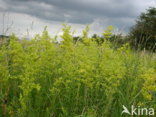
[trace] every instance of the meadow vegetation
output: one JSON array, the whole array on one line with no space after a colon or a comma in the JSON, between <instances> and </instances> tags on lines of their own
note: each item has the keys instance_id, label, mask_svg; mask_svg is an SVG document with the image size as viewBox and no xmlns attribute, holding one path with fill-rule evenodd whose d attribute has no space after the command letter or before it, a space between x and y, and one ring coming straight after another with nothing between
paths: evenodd
<instances>
[{"instance_id":1,"label":"meadow vegetation","mask_svg":"<svg viewBox=\"0 0 156 117\"><path fill-rule=\"evenodd\" d=\"M62 41L59 43L55 37L50 37L46 28L41 35L36 35L33 39L29 40L24 39L20 41L14 34L10 36L8 42L1 45L0 48L0 115L3 117L121 117L122 105L126 105L129 109L133 105L138 106L156 108L156 57L154 53L150 52L146 53L141 51L133 51L128 43L122 45L118 47L114 48L113 43L109 41L112 34L112 27L108 27L103 34L103 39L97 38L92 38L88 36L88 27L82 31L81 42L77 39L75 42L70 26L64 25L62 37L61 35ZM128 116L123 114L122 116Z\"/></svg>"}]
</instances>

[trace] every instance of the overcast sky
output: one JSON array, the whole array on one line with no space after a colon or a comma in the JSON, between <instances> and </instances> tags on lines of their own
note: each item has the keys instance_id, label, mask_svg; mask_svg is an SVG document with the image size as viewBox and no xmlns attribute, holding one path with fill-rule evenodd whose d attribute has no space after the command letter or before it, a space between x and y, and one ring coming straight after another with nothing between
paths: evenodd
<instances>
[{"instance_id":1,"label":"overcast sky","mask_svg":"<svg viewBox=\"0 0 156 117\"><path fill-rule=\"evenodd\" d=\"M64 23L69 23L73 28L73 30L77 30L76 34L80 34L82 29L88 24L90 24L91 29L91 33L100 33L109 25L113 25L119 31L123 32L127 32L131 26L135 24L135 20L140 14L140 13L145 11L148 7L152 6L156 6L156 0L0 0L0 33L2 33L4 28L6 31L6 27L11 27L9 31L7 32L9 33L13 32L21 36L27 35L27 32L29 32L29 35L33 35L36 33L40 33L43 29L44 26L48 26L48 30L49 30L51 34L57 34L61 33L61 24Z\"/></svg>"}]
</instances>

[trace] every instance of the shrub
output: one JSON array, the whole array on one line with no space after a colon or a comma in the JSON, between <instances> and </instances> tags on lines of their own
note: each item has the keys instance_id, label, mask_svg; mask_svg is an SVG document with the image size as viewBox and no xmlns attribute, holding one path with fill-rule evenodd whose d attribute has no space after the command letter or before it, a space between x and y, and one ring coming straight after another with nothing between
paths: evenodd
<instances>
[{"instance_id":1,"label":"shrub","mask_svg":"<svg viewBox=\"0 0 156 117\"><path fill-rule=\"evenodd\" d=\"M155 29L156 25L156 8L154 7L152 7L148 9L147 10L145 13L142 13L136 22L136 25L132 27L132 29L130 33L131 42L132 46L136 49L142 49L140 50L144 49L152 51L155 51L156 49L156 33Z\"/></svg>"}]
</instances>

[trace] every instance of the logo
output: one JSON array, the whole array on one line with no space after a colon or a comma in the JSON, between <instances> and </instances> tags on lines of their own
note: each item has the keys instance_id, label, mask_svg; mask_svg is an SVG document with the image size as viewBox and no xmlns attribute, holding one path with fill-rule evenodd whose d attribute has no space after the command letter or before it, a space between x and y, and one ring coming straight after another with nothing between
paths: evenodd
<instances>
[{"instance_id":1,"label":"logo","mask_svg":"<svg viewBox=\"0 0 156 117\"><path fill-rule=\"evenodd\" d=\"M154 109L152 108L141 108L140 106L136 107L133 105L131 106L131 110L127 110L129 109L127 107L123 105L123 110L121 114L125 114L123 113L130 115L145 115L154 116L155 112L154 114Z\"/></svg>"}]
</instances>

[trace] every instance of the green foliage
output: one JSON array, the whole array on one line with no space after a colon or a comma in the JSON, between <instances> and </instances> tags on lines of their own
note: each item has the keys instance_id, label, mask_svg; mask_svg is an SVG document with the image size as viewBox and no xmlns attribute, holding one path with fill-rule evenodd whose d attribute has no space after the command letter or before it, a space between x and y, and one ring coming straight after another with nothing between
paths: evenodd
<instances>
[{"instance_id":1,"label":"green foliage","mask_svg":"<svg viewBox=\"0 0 156 117\"><path fill-rule=\"evenodd\" d=\"M71 34L71 27L64 24L64 28L62 29L63 33L63 35L61 36L63 40L62 43L62 47L65 47L70 48L73 42L73 36Z\"/></svg>"},{"instance_id":2,"label":"green foliage","mask_svg":"<svg viewBox=\"0 0 156 117\"><path fill-rule=\"evenodd\" d=\"M142 13L136 22L136 23L135 27L134 25L130 33L131 43L133 47L137 49L142 49L140 50L144 49L154 51L156 50L156 8L154 7L152 7L148 9L147 10L145 13Z\"/></svg>"},{"instance_id":3,"label":"green foliage","mask_svg":"<svg viewBox=\"0 0 156 117\"><path fill-rule=\"evenodd\" d=\"M107 27L108 28L104 31L103 35L105 40L106 38L107 40L110 39L111 35L112 37L113 26L111 26Z\"/></svg>"},{"instance_id":4,"label":"green foliage","mask_svg":"<svg viewBox=\"0 0 156 117\"><path fill-rule=\"evenodd\" d=\"M88 33L89 35L89 26L85 26L87 27L83 30L82 40L83 44L88 45L90 45L91 41L89 38Z\"/></svg>"},{"instance_id":5,"label":"green foliage","mask_svg":"<svg viewBox=\"0 0 156 117\"><path fill-rule=\"evenodd\" d=\"M104 30L103 34L102 32L102 37L101 37L96 34L95 33L92 37L93 39L92 40L96 42L98 45L102 45L103 43L107 41L107 42L110 41L111 42L110 38L111 39L113 35L113 33L112 32L114 28L113 26L109 26L105 29L107 30Z\"/></svg>"},{"instance_id":6,"label":"green foliage","mask_svg":"<svg viewBox=\"0 0 156 117\"><path fill-rule=\"evenodd\" d=\"M62 37L62 41L58 44L54 42L55 38L50 37L46 28L41 35L36 35L32 40L19 40L13 34L10 38L10 43L7 45L3 45L0 49L0 111L0 115L8 117L117 117L121 116L122 109L122 105L129 107L132 105L145 107L150 105L150 107L156 108L156 99L155 95L156 91L155 83L156 73L155 55L142 53L133 52L127 43L115 50L111 48L113 44L108 41L110 39L112 28L109 28L103 33L104 41L100 43L100 47L94 40L88 36L89 27L86 27L81 37L83 42L77 41L73 44L73 37L71 33L71 26L64 25Z\"/></svg>"}]
</instances>

